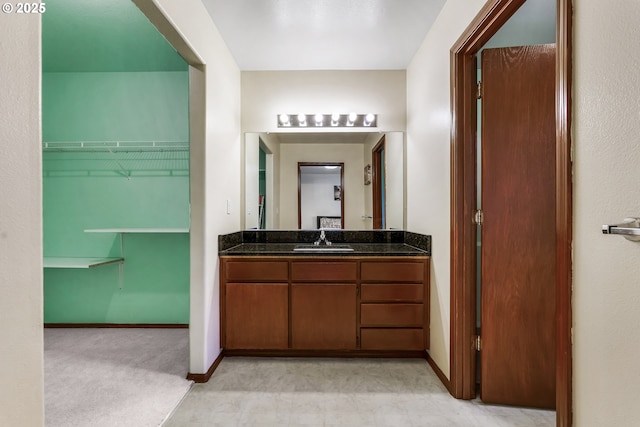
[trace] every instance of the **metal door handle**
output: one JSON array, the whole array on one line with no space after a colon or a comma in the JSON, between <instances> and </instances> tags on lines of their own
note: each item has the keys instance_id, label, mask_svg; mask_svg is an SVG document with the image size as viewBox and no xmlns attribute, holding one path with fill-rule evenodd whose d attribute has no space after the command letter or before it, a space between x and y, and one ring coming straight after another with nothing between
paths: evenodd
<instances>
[{"instance_id":1,"label":"metal door handle","mask_svg":"<svg viewBox=\"0 0 640 427\"><path fill-rule=\"evenodd\" d=\"M602 225L602 234L614 234L621 235L628 240L633 241L640 241L640 218L634 217L625 218L622 223L613 225Z\"/></svg>"}]
</instances>

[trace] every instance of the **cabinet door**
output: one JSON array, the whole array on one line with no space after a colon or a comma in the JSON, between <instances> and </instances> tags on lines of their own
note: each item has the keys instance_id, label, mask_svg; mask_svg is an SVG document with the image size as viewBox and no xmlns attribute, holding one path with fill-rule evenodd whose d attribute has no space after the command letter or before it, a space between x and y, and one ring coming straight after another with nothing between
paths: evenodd
<instances>
[{"instance_id":1,"label":"cabinet door","mask_svg":"<svg viewBox=\"0 0 640 427\"><path fill-rule=\"evenodd\" d=\"M356 349L356 284L309 284L291 284L292 349L328 349L337 350Z\"/></svg>"},{"instance_id":2,"label":"cabinet door","mask_svg":"<svg viewBox=\"0 0 640 427\"><path fill-rule=\"evenodd\" d=\"M286 349L288 345L288 283L231 283L226 285L225 300L225 315L226 349Z\"/></svg>"}]
</instances>

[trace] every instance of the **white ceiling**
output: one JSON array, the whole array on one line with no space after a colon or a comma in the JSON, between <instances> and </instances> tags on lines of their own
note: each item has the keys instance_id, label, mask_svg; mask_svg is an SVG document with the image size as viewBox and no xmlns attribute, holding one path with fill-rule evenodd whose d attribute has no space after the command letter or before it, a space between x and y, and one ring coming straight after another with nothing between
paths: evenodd
<instances>
[{"instance_id":1,"label":"white ceiling","mask_svg":"<svg viewBox=\"0 0 640 427\"><path fill-rule=\"evenodd\" d=\"M202 0L241 70L389 70L406 69L414 55L443 6L446 0Z\"/></svg>"},{"instance_id":2,"label":"white ceiling","mask_svg":"<svg viewBox=\"0 0 640 427\"><path fill-rule=\"evenodd\" d=\"M365 70L406 69L446 1L442 0L202 0L232 53L241 70ZM555 16L556 0L528 0L488 43L485 47L499 47L555 42ZM365 132L288 132L276 133L281 143L364 143L371 133Z\"/></svg>"}]
</instances>

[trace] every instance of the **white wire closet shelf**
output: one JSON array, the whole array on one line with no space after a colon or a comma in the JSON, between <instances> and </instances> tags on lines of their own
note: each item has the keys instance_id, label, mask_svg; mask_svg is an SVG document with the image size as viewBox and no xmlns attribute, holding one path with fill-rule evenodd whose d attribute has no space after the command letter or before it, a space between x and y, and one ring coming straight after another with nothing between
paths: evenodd
<instances>
[{"instance_id":1,"label":"white wire closet shelf","mask_svg":"<svg viewBox=\"0 0 640 427\"><path fill-rule=\"evenodd\" d=\"M86 152L113 152L161 151L189 151L189 141L45 141L43 144L43 151L62 152L71 152L75 151Z\"/></svg>"},{"instance_id":2,"label":"white wire closet shelf","mask_svg":"<svg viewBox=\"0 0 640 427\"><path fill-rule=\"evenodd\" d=\"M50 141L43 143L43 173L45 177L93 176L98 177L119 176L128 178L146 176L189 176L189 142L177 141L90 141L79 142Z\"/></svg>"}]
</instances>

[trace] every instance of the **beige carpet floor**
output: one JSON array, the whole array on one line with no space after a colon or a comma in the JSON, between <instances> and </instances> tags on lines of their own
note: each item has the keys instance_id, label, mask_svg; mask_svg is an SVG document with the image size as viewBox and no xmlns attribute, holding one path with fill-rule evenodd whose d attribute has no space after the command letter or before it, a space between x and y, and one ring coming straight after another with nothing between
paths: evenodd
<instances>
[{"instance_id":1,"label":"beige carpet floor","mask_svg":"<svg viewBox=\"0 0 640 427\"><path fill-rule=\"evenodd\" d=\"M466 401L452 398L424 359L340 359L256 358L228 357L223 360L207 384L195 384L163 427L407 427L555 427L555 411L550 411L483 404L480 400Z\"/></svg>"},{"instance_id":2,"label":"beige carpet floor","mask_svg":"<svg viewBox=\"0 0 640 427\"><path fill-rule=\"evenodd\" d=\"M45 386L45 426L50 427L117 427L122 426L149 427L161 425L189 390L193 382L185 380L188 370L188 329L88 329L46 328L44 334Z\"/></svg>"}]
</instances>

